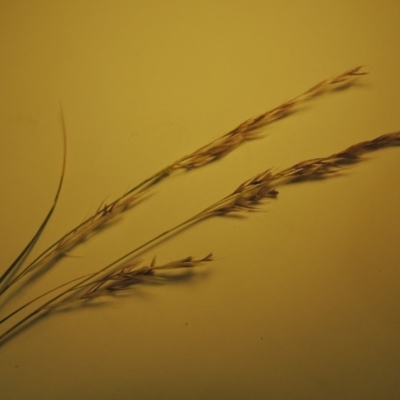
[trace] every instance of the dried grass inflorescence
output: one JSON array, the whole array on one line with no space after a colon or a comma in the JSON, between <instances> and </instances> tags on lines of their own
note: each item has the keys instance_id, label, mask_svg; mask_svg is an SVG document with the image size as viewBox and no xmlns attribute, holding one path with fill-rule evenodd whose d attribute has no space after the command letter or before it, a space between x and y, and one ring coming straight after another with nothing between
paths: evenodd
<instances>
[{"instance_id":1,"label":"dried grass inflorescence","mask_svg":"<svg viewBox=\"0 0 400 400\"><path fill-rule=\"evenodd\" d=\"M182 259L173 261L162 265L156 265L154 258L151 264L140 267L141 261L135 259L131 261L127 262L120 266L115 267L112 271L108 271L94 281L77 287L78 291L83 288L86 290L81 294L72 298L72 301L87 300L103 295L119 293L127 289L146 278L151 277L155 277L157 271L175 270L182 269L190 269L204 264L213 260L211 253L200 259L196 259L190 256Z\"/></svg>"},{"instance_id":2,"label":"dried grass inflorescence","mask_svg":"<svg viewBox=\"0 0 400 400\"><path fill-rule=\"evenodd\" d=\"M291 177L305 177L315 175L322 175L334 172L350 161L356 162L361 155L367 152L390 146L396 146L400 144L400 131L398 131L382 135L374 139L368 141L364 141L351 146L344 150L324 158L318 158L305 161L296 164L289 168L283 170L274 175L274 180Z\"/></svg>"},{"instance_id":3,"label":"dried grass inflorescence","mask_svg":"<svg viewBox=\"0 0 400 400\"><path fill-rule=\"evenodd\" d=\"M54 253L59 254L67 252L78 243L88 238L91 233L100 228L133 205L142 198L143 192L142 193L132 194L128 196L120 198L108 205L106 204L100 206L95 214L61 239L57 244Z\"/></svg>"},{"instance_id":4,"label":"dried grass inflorescence","mask_svg":"<svg viewBox=\"0 0 400 400\"><path fill-rule=\"evenodd\" d=\"M297 105L321 93L329 87L351 83L354 78L368 73L363 71L361 66L346 71L331 78L325 79L298 96L281 104L278 106L258 116L249 119L243 122L231 131L209 144L182 158L170 166L170 171L177 169L190 169L200 167L216 160L226 155L242 144L243 142L255 139L260 138L261 134L259 129L291 113Z\"/></svg>"},{"instance_id":5,"label":"dried grass inflorescence","mask_svg":"<svg viewBox=\"0 0 400 400\"><path fill-rule=\"evenodd\" d=\"M270 168L239 185L232 193L203 211L199 216L209 216L215 214L223 214L253 210L260 201L267 198L274 198L278 195L278 191L272 185L284 180L299 179L306 179L315 176L320 176L331 174L341 169L343 165L350 161L354 162L358 160L362 154L385 147L400 145L400 131L385 134L371 140L361 142L351 146L344 150L326 157L311 159L297 163L290 167L274 173Z\"/></svg>"}]
</instances>

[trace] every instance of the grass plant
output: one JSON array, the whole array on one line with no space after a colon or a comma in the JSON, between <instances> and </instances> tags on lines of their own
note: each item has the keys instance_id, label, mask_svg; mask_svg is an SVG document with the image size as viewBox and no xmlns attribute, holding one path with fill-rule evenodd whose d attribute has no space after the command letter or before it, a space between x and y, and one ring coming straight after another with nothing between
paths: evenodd
<instances>
[{"instance_id":1,"label":"grass plant","mask_svg":"<svg viewBox=\"0 0 400 400\"><path fill-rule=\"evenodd\" d=\"M74 279L48 291L25 304L21 305L12 312L0 319L0 327L10 319L18 319L0 335L0 344L34 318L55 308L82 301L89 301L100 296L121 292L146 279L155 277L159 271L180 270L196 267L213 260L212 253L200 259L188 257L161 265L156 265L155 260L148 264L143 264L138 258L138 253L168 236L200 221L214 216L251 211L257 208L264 199L278 197L278 185L297 180L329 176L339 171L348 163L358 161L363 153L384 147L400 145L400 132L393 132L356 144L329 156L302 161L288 168L275 172L270 168L240 184L233 192L191 217L154 237L97 271ZM66 156L66 132L63 114L62 116L64 151L61 175L53 204L36 234L17 258L6 270L0 278L0 301L6 291L25 280L31 272L41 268L67 252L106 222L133 206L154 185L177 170L198 168L223 157L245 142L262 136L261 128L277 120L290 114L297 105L331 88L340 85L350 85L355 77L366 74L360 66L346 71L334 77L322 81L298 96L256 117L248 119L229 132L210 143L170 164L143 181L109 204L102 204L93 215L56 241L31 262L24 266L24 259L40 237L56 206L61 190L65 172ZM22 311L37 303L33 310L18 318Z\"/></svg>"}]
</instances>

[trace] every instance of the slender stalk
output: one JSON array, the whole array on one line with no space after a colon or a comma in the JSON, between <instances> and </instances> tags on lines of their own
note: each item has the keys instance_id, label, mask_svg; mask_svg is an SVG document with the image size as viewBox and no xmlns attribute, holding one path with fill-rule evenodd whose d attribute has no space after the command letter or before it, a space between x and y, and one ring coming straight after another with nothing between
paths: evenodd
<instances>
[{"instance_id":1,"label":"slender stalk","mask_svg":"<svg viewBox=\"0 0 400 400\"><path fill-rule=\"evenodd\" d=\"M86 274L88 275L81 276L79 277L64 283L48 291L33 299L16 309L5 317L0 320L0 325L5 322L12 317L22 311L29 306L44 297L56 291L77 281L79 281L88 276L90 276L93 274Z\"/></svg>"},{"instance_id":2,"label":"slender stalk","mask_svg":"<svg viewBox=\"0 0 400 400\"><path fill-rule=\"evenodd\" d=\"M0 295L29 273L69 250L94 230L119 213L124 211L138 200L146 187L153 185L176 170L198 168L223 157L245 142L261 137L258 129L279 119L289 114L298 104L308 100L331 86L350 83L353 78L366 74L361 67L355 67L331 78L324 80L313 86L303 93L256 117L248 119L229 132L208 144L189 154L180 158L171 164L152 175L109 204L101 207L90 217L56 241L39 255L19 274L0 290Z\"/></svg>"}]
</instances>

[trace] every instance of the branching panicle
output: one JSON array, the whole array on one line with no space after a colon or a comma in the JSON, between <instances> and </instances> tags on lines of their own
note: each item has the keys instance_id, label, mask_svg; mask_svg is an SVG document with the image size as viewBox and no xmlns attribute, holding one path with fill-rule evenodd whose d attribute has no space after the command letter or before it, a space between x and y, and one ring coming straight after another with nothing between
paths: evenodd
<instances>
[{"instance_id":1,"label":"branching panicle","mask_svg":"<svg viewBox=\"0 0 400 400\"><path fill-rule=\"evenodd\" d=\"M129 288L133 285L148 277L154 277L157 271L164 270L173 270L185 268L193 268L213 260L212 252L206 256L200 259L196 259L191 256L165 264L157 266L154 258L151 264L140 267L141 261L136 259L125 263L115 268L110 272L109 271L94 281L77 287L76 292L83 288L87 289L82 294L74 295L66 301L54 304L50 307L53 308L64 304L81 300L89 300L99 296L121 292Z\"/></svg>"},{"instance_id":2,"label":"branching panicle","mask_svg":"<svg viewBox=\"0 0 400 400\"><path fill-rule=\"evenodd\" d=\"M200 167L218 159L226 155L242 144L243 142L259 138L263 135L257 130L289 114L294 107L316 95L331 86L346 83L350 83L355 77L367 74L367 72L362 71L360 66L355 68L348 70L336 76L324 80L315 85L300 95L290 100L284 102L280 105L257 116L244 121L235 128L215 141L180 159L171 166L171 169L190 169Z\"/></svg>"}]
</instances>

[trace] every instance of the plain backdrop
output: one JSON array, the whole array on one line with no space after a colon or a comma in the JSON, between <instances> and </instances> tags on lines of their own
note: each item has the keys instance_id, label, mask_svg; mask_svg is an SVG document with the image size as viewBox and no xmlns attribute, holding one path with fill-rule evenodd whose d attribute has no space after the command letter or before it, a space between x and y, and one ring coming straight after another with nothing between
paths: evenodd
<instances>
[{"instance_id":1,"label":"plain backdrop","mask_svg":"<svg viewBox=\"0 0 400 400\"><path fill-rule=\"evenodd\" d=\"M60 108L64 111L67 135L67 166L63 190L55 213L28 261L95 211L103 200L106 204L166 165L231 130L243 121L296 96L323 79L360 65L369 73L344 90L332 90L301 105L295 113L262 129L262 139L248 142L218 162L195 170L175 174L155 187L144 201L70 252L55 265L0 299L2 316L55 285L100 268L140 244L198 212L233 191L243 181L268 168L280 169L310 158L327 156L358 142L400 129L399 96L400 1L394 0L371 1L345 0L270 1L266 0L58 1L0 1L0 220L1 238L0 267L4 272L33 235L51 205L61 171L62 143ZM156 255L159 264L189 256L202 257L212 251L216 259L188 275L140 284L125 294L49 315L26 327L0 347L0 388L2 400L122 399L400 399L400 245L400 148L390 148L374 152L330 179L280 186L278 199L262 203L258 212L204 221L148 249L140 256L146 264Z\"/></svg>"}]
</instances>

